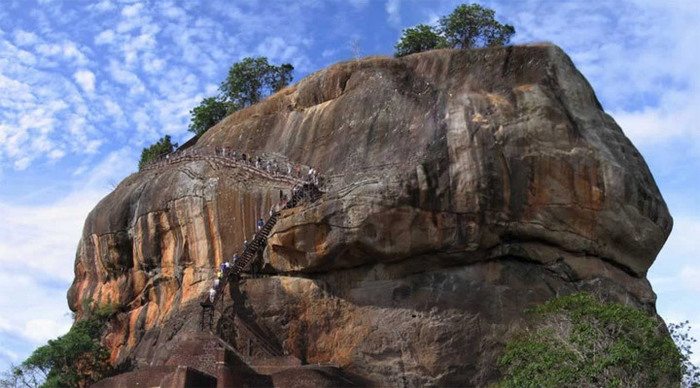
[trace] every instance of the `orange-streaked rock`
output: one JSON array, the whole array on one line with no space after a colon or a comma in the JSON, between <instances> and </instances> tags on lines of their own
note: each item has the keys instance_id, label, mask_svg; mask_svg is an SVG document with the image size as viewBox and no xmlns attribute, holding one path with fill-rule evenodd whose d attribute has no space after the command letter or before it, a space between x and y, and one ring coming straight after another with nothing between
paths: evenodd
<instances>
[{"instance_id":1,"label":"orange-streaked rock","mask_svg":"<svg viewBox=\"0 0 700 388\"><path fill-rule=\"evenodd\" d=\"M611 117L604 113L588 83L559 48L546 45L463 51L441 50L398 58L371 58L337 64L311 75L258 104L229 116L193 143L192 148L226 147L252 154L274 154L318 169L327 179L324 196L316 203L284 211L269 238L263 257L272 276L244 281L225 301L238 298L239 309L287 352L305 362L338 364L348 371L381 385L488 385L498 377L494 363L505 335L520 326L523 309L562 294L583 289L654 312L655 297L645 275L671 230L672 220L645 162ZM215 267L241 249L242 242L254 233L255 220L266 212L291 185L209 160L191 160L129 176L89 214L76 257L76 278L68 294L69 306L81 316L84 301L119 302L121 310L105 339L115 362L133 361L138 365L165 362L179 340L199 330L199 300L213 282Z\"/></svg>"}]
</instances>

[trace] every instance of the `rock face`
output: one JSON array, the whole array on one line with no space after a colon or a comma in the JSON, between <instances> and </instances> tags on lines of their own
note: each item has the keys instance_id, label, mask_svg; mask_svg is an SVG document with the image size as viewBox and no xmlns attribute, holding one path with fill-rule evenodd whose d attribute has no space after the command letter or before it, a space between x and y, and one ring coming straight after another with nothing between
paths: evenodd
<instances>
[{"instance_id":1,"label":"rock face","mask_svg":"<svg viewBox=\"0 0 700 388\"><path fill-rule=\"evenodd\" d=\"M505 335L521 326L524 309L562 294L585 290L655 312L655 296L645 275L671 230L672 220L643 158L599 104L589 84L559 47L539 45L465 51L439 50L398 58L371 58L337 64L308 77L259 104L231 115L199 138L191 148L228 147L252 154L274 154L318 169L327 179L319 202L285 211L270 235L264 254L267 276L243 280L238 287L248 315L291 355L306 363L329 363L379 385L483 385L499 378L495 362ZM205 161L191 161L132 175L97 205L88 217L76 259L74 283L68 294L69 306L80 315L85 301L118 302L123 311L113 322L106 340L115 362L158 365L173 364L171 350L186 334L199 330L199 299L214 279L214 267L241 249L243 239L253 233L254 222L290 185Z\"/></svg>"}]
</instances>

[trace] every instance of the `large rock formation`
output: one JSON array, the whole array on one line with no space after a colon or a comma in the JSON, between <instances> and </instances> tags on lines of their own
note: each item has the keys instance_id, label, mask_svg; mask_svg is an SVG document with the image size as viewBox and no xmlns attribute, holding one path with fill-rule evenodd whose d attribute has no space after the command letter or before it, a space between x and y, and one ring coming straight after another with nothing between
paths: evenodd
<instances>
[{"instance_id":1,"label":"large rock formation","mask_svg":"<svg viewBox=\"0 0 700 388\"><path fill-rule=\"evenodd\" d=\"M227 147L255 154L272 154L319 169L327 180L320 201L283 212L263 252L268 276L243 280L238 287L240 308L282 348L303 363L330 363L371 383L409 385L481 385L499 378L495 363L505 334L521 326L523 309L562 294L584 290L654 312L655 296L645 275L672 228L672 220L644 160L611 117L604 113L589 84L560 49L546 44L465 51L439 50L398 58L371 58L337 64L310 76L254 106L232 114L197 140L190 148ZM115 362L130 360L137 365L173 365L177 343L199 329L199 299L210 285L215 266L236 252L258 218L289 185L201 159L132 175L96 206L87 219L76 259L76 277L68 295L70 307L81 315L84 301L119 302L123 312L115 319L106 338Z\"/></svg>"}]
</instances>

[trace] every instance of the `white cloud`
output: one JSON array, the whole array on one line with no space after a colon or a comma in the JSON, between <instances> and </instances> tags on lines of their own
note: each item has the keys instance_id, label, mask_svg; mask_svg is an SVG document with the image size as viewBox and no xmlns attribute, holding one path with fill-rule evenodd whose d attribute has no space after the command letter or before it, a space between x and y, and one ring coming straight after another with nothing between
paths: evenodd
<instances>
[{"instance_id":1,"label":"white cloud","mask_svg":"<svg viewBox=\"0 0 700 388\"><path fill-rule=\"evenodd\" d=\"M134 4L124 7L121 12L122 16L126 18L132 18L137 16L141 12L143 8L143 4L141 3L134 3Z\"/></svg>"},{"instance_id":2,"label":"white cloud","mask_svg":"<svg viewBox=\"0 0 700 388\"><path fill-rule=\"evenodd\" d=\"M114 31L107 29L109 30L104 30L99 33L95 38L94 40L95 44L100 45L113 43L115 39L115 35Z\"/></svg>"},{"instance_id":3,"label":"white cloud","mask_svg":"<svg viewBox=\"0 0 700 388\"><path fill-rule=\"evenodd\" d=\"M400 0L387 0L385 4L385 10L387 13L388 17L387 19L390 24L395 27L400 27L401 22L400 5Z\"/></svg>"},{"instance_id":4,"label":"white cloud","mask_svg":"<svg viewBox=\"0 0 700 388\"><path fill-rule=\"evenodd\" d=\"M162 13L167 17L171 19L178 20L184 20L187 16L185 11L183 9L173 5L172 3L166 3L162 5Z\"/></svg>"},{"instance_id":5,"label":"white cloud","mask_svg":"<svg viewBox=\"0 0 700 388\"><path fill-rule=\"evenodd\" d=\"M99 3L88 6L88 9L93 9L98 11L99 12L103 12L110 11L116 8L116 7L111 1L107 0L103 0L99 2Z\"/></svg>"},{"instance_id":6,"label":"white cloud","mask_svg":"<svg viewBox=\"0 0 700 388\"><path fill-rule=\"evenodd\" d=\"M62 46L62 53L64 58L71 59L78 65L83 65L87 63L87 59L85 55L80 51L74 42L64 42Z\"/></svg>"},{"instance_id":7,"label":"white cloud","mask_svg":"<svg viewBox=\"0 0 700 388\"><path fill-rule=\"evenodd\" d=\"M58 300L55 290L52 285L47 288L43 282L48 281L38 276L31 276L31 272L17 268L8 270L5 266L0 274L0 310L13 312L5 315L0 322L0 335L7 335L19 337L30 342L35 346L39 345L66 332L72 324L68 313L68 309L63 296Z\"/></svg>"},{"instance_id":8,"label":"white cloud","mask_svg":"<svg viewBox=\"0 0 700 388\"><path fill-rule=\"evenodd\" d=\"M349 0L349 3L357 10L361 10L365 8L369 4L369 0Z\"/></svg>"},{"instance_id":9,"label":"white cloud","mask_svg":"<svg viewBox=\"0 0 700 388\"><path fill-rule=\"evenodd\" d=\"M563 47L592 84L605 106L636 145L643 146L680 139L693 145L700 155L700 125L696 115L700 108L700 73L695 69L700 68L700 57L697 53L697 43L700 39L700 2L694 1L668 3L638 2L615 2L605 1L590 3L563 1L553 8L545 2L525 2L513 7L509 4L503 4L503 12L510 13L517 30L516 41L551 41ZM546 19L547 23L538 22Z\"/></svg>"},{"instance_id":10,"label":"white cloud","mask_svg":"<svg viewBox=\"0 0 700 388\"><path fill-rule=\"evenodd\" d=\"M54 202L40 205L22 205L0 201L0 214L3 214L3 221L0 225L0 235L5 236L0 241L0 268L21 268L23 273L30 277L49 278L66 283L71 281L73 276L73 261L77 245L80 238L83 223L92 207L109 191L111 182L120 179L129 171L133 171L136 161L135 151L129 148L124 148L108 154L97 164L92 167L88 175L82 177L74 190Z\"/></svg>"},{"instance_id":11,"label":"white cloud","mask_svg":"<svg viewBox=\"0 0 700 388\"><path fill-rule=\"evenodd\" d=\"M22 30L18 30L14 32L15 39L15 43L19 46L27 46L32 45L39 42L39 38L35 33Z\"/></svg>"},{"instance_id":12,"label":"white cloud","mask_svg":"<svg viewBox=\"0 0 700 388\"><path fill-rule=\"evenodd\" d=\"M158 72L162 70L166 63L163 59L158 58L153 55L145 55L143 61L143 69L147 72L153 74Z\"/></svg>"},{"instance_id":13,"label":"white cloud","mask_svg":"<svg viewBox=\"0 0 700 388\"><path fill-rule=\"evenodd\" d=\"M53 159L51 160L56 160L61 159L64 155L65 157L65 151L60 149L52 149L48 154L48 158Z\"/></svg>"},{"instance_id":14,"label":"white cloud","mask_svg":"<svg viewBox=\"0 0 700 388\"><path fill-rule=\"evenodd\" d=\"M105 110L113 119L118 120L123 120L125 119L123 111L120 106L116 102L109 98L102 99L102 102Z\"/></svg>"},{"instance_id":15,"label":"white cloud","mask_svg":"<svg viewBox=\"0 0 700 388\"><path fill-rule=\"evenodd\" d=\"M684 285L688 290L700 292L700 266L690 267L692 266L686 266L681 269L680 277Z\"/></svg>"},{"instance_id":16,"label":"white cloud","mask_svg":"<svg viewBox=\"0 0 700 388\"><path fill-rule=\"evenodd\" d=\"M109 65L108 70L113 80L117 82L128 87L131 94L139 94L143 93L147 90L144 85L138 76L134 73L128 70L117 61L111 60Z\"/></svg>"},{"instance_id":17,"label":"white cloud","mask_svg":"<svg viewBox=\"0 0 700 388\"><path fill-rule=\"evenodd\" d=\"M76 81L86 93L93 93L95 89L95 77L94 73L89 70L79 70L74 73L74 78Z\"/></svg>"}]
</instances>

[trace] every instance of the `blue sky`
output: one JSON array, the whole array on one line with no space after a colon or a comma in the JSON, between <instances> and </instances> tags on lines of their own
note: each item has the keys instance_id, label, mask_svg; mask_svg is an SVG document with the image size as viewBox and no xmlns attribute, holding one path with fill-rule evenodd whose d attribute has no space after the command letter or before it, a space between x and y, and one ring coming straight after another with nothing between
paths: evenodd
<instances>
[{"instance_id":1,"label":"blue sky","mask_svg":"<svg viewBox=\"0 0 700 388\"><path fill-rule=\"evenodd\" d=\"M339 1L303 0L299 1L259 0L189 2L75 1L3 1L0 10L0 277L0 370L11 362L20 362L33 348L66 331L71 323L64 295L72 279L75 251L86 214L116 183L135 170L141 148L168 133L181 142L187 140L188 111L204 97L214 95L230 64L246 56L265 55L274 63L291 62L295 67L296 80L318 69L353 56L353 42L363 55L390 55L402 29L420 23L433 22L460 3L456 1L348 0ZM700 71L700 1L589 1L519 0L482 2L496 11L498 19L516 26L515 43L550 41L564 48L591 83L604 106L645 156L676 221L673 233L648 275L658 295L658 312L669 321L690 320L700 326L700 216Z\"/></svg>"}]
</instances>

